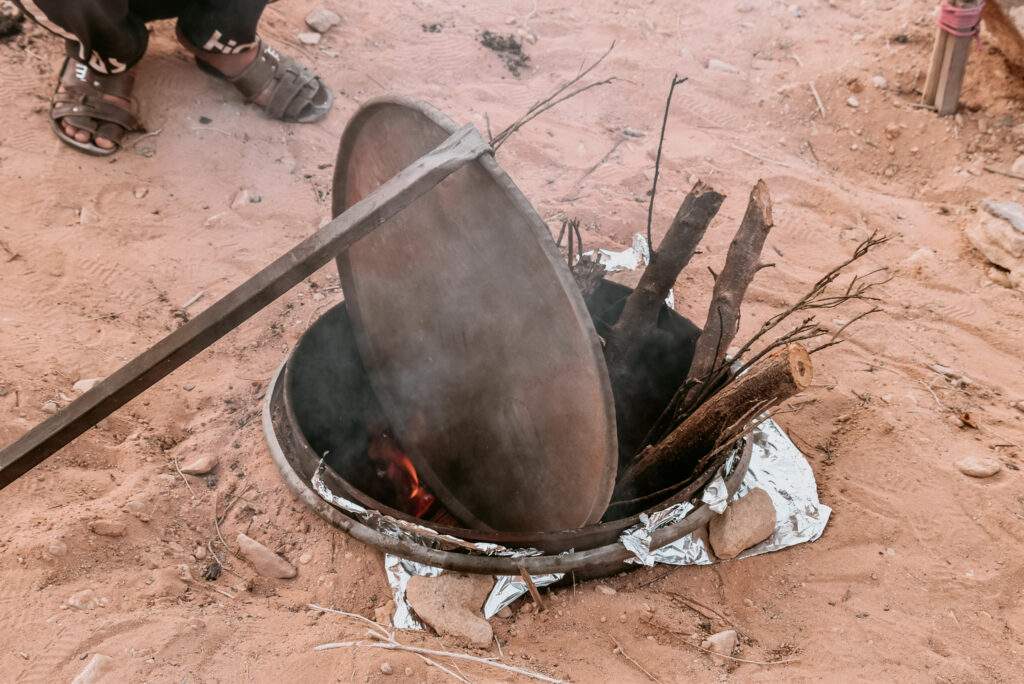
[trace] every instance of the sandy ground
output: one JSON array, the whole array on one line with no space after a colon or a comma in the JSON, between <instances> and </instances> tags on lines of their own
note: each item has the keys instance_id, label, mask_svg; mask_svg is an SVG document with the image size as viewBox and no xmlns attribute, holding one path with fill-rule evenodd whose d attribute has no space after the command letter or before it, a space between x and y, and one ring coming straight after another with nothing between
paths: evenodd
<instances>
[{"instance_id":1,"label":"sandy ground","mask_svg":"<svg viewBox=\"0 0 1024 684\"><path fill-rule=\"evenodd\" d=\"M850 342L820 358L811 399L780 419L809 457L834 518L820 542L716 567L642 570L608 580L616 595L597 594L592 584L551 596L552 610L494 621L506 661L576 681L647 681L613 646L611 637L661 681L766 680L966 681L1019 679L1024 640L1024 501L1018 469L1024 426L1010 402L1024 398L1021 356L1024 310L1022 295L993 284L962 235L984 197L1015 198L1019 182L982 172L985 164L1008 166L1023 149L1022 86L984 44L973 54L961 116L943 121L914 106L932 41L931 1L809 0L798 5L761 0L685 3L658 0L582 3L518 0L465 3L329 0L345 21L313 49L294 40L310 1L281 2L268 9L263 32L273 42L313 63L339 93L337 110L321 125L289 128L264 119L175 50L171 24L156 24L151 52L141 66L139 94L151 133L112 161L88 158L57 144L44 116L61 46L40 31L0 46L0 94L5 110L0 138L0 283L0 442L6 443L46 417L44 403L67 404L77 380L104 376L181 323L176 311L200 292L192 316L312 231L328 213L331 166L340 131L360 102L387 92L424 98L459 120L500 128L615 40L618 46L599 72L622 80L581 97L514 136L498 157L553 227L563 212L583 218L590 245L624 246L642 225L665 89L673 73L688 75L671 118L655 223L662 231L694 175L730 194L703 253L681 278L675 293L682 311L701 321L712 281L754 180L765 177L776 199L776 225L767 250L777 267L761 272L745 306L744 331L792 299L874 229L894 237L866 266L891 268L898 278L884 287L884 313L860 325ZM259 429L260 400L271 373L317 313L340 298L335 272L326 268L0 495L0 680L69 681L95 652L111 656L111 681L380 681L382 660L409 681L442 681L447 677L409 654L342 651L314 654L313 645L363 635L359 627L305 610L311 600L368 616L389 598L378 553L337 533L290 497L268 458ZM213 518L243 492L222 526L226 539L245 530L300 566L296 580L266 581L237 559L215 583L195 579L207 564L192 553L215 537ZM475 38L485 29L529 35L530 67L517 80ZM740 631L744 660L794 660L775 666L715 663L690 645L728 625ZM182 479L173 463L213 451L221 460L214 477ZM966 478L955 464L968 455L995 457L1005 468L988 481ZM97 536L87 526L100 517L127 524L123 538ZM969 376L971 385L959 389L927 368L937 362ZM241 188L254 188L263 202L229 208ZM978 430L951 424L951 410L969 412ZM472 680L495 679L493 670L462 666ZM84 589L93 592L84 610L67 606ZM730 63L736 73L704 67L709 57ZM444 647L436 636L407 635L409 641ZM691 608L696 600L722 616L710 618ZM820 113L807 84L813 82L824 103Z\"/></svg>"}]
</instances>

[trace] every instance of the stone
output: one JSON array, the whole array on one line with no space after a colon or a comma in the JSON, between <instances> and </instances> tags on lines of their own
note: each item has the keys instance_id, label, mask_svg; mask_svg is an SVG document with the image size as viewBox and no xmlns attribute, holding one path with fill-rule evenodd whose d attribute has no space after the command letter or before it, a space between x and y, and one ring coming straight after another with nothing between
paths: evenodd
<instances>
[{"instance_id":1,"label":"stone","mask_svg":"<svg viewBox=\"0 0 1024 684\"><path fill-rule=\"evenodd\" d=\"M303 44L312 46L320 43L322 37L320 33L314 32L302 32L297 35L297 39Z\"/></svg>"},{"instance_id":2,"label":"stone","mask_svg":"<svg viewBox=\"0 0 1024 684\"><path fill-rule=\"evenodd\" d=\"M305 18L305 22L308 27L321 34L326 32L341 22L341 17L334 12L323 7L319 7L312 10Z\"/></svg>"},{"instance_id":3,"label":"stone","mask_svg":"<svg viewBox=\"0 0 1024 684\"><path fill-rule=\"evenodd\" d=\"M854 108L859 108L860 104L859 99L855 96L851 95L846 102L849 107Z\"/></svg>"},{"instance_id":4,"label":"stone","mask_svg":"<svg viewBox=\"0 0 1024 684\"><path fill-rule=\"evenodd\" d=\"M94 520L89 523L89 528L95 535L110 537L123 537L126 532L126 525L122 522L104 518Z\"/></svg>"},{"instance_id":5,"label":"stone","mask_svg":"<svg viewBox=\"0 0 1024 684\"><path fill-rule=\"evenodd\" d=\"M239 549L239 553L251 564L258 574L265 577L281 579L293 579L297 574L296 568L283 558L273 552L267 547L253 539L243 533L239 533L236 539Z\"/></svg>"},{"instance_id":6,"label":"stone","mask_svg":"<svg viewBox=\"0 0 1024 684\"><path fill-rule=\"evenodd\" d=\"M645 137L645 133L636 129L629 127L625 127L622 132L626 137L635 138L641 138Z\"/></svg>"},{"instance_id":7,"label":"stone","mask_svg":"<svg viewBox=\"0 0 1024 684\"><path fill-rule=\"evenodd\" d=\"M67 545L62 540L56 540L47 545L47 553L52 557L57 558L65 556L68 551Z\"/></svg>"},{"instance_id":8,"label":"stone","mask_svg":"<svg viewBox=\"0 0 1024 684\"><path fill-rule=\"evenodd\" d=\"M871 82L874 87L880 90L885 90L888 88L888 84L887 80L884 76L880 75L876 75L871 78Z\"/></svg>"},{"instance_id":9,"label":"stone","mask_svg":"<svg viewBox=\"0 0 1024 684\"><path fill-rule=\"evenodd\" d=\"M243 188L235 195L230 205L230 209L239 209L249 204L262 202L262 197L255 190L247 188Z\"/></svg>"},{"instance_id":10,"label":"stone","mask_svg":"<svg viewBox=\"0 0 1024 684\"><path fill-rule=\"evenodd\" d=\"M100 218L95 208L90 205L85 205L80 209L79 216L79 224L83 226L95 225L99 223Z\"/></svg>"},{"instance_id":11,"label":"stone","mask_svg":"<svg viewBox=\"0 0 1024 684\"><path fill-rule=\"evenodd\" d=\"M133 192L133 196L137 199L141 199L145 198L148 194L149 190L145 187L136 187Z\"/></svg>"},{"instance_id":12,"label":"stone","mask_svg":"<svg viewBox=\"0 0 1024 684\"><path fill-rule=\"evenodd\" d=\"M59 410L59 405L54 401L51 400L44 403L41 408L44 413L51 414L56 414Z\"/></svg>"},{"instance_id":13,"label":"stone","mask_svg":"<svg viewBox=\"0 0 1024 684\"><path fill-rule=\"evenodd\" d=\"M1015 287L1010 278L1010 272L996 266L990 266L986 272L987 275L992 282L1002 287L1009 288Z\"/></svg>"},{"instance_id":14,"label":"stone","mask_svg":"<svg viewBox=\"0 0 1024 684\"><path fill-rule=\"evenodd\" d=\"M730 502L724 512L709 523L709 542L716 555L722 559L734 558L742 552L772 536L776 523L776 511L770 497L764 489L756 488L737 501Z\"/></svg>"},{"instance_id":15,"label":"stone","mask_svg":"<svg viewBox=\"0 0 1024 684\"><path fill-rule=\"evenodd\" d=\"M181 473L198 476L208 474L218 465L219 459L215 454L207 454L199 456L180 466Z\"/></svg>"},{"instance_id":16,"label":"stone","mask_svg":"<svg viewBox=\"0 0 1024 684\"><path fill-rule=\"evenodd\" d=\"M998 202L987 200L982 204L989 215L983 215L964 232L968 240L989 262L1010 272L1011 285L1015 279L1012 272L1024 270L1024 206L1013 202Z\"/></svg>"},{"instance_id":17,"label":"stone","mask_svg":"<svg viewBox=\"0 0 1024 684\"><path fill-rule=\"evenodd\" d=\"M730 629L715 634L702 641L701 648L710 651L716 655L731 656L735 649L738 643L738 636L736 631Z\"/></svg>"},{"instance_id":18,"label":"stone","mask_svg":"<svg viewBox=\"0 0 1024 684\"><path fill-rule=\"evenodd\" d=\"M197 560L201 561L206 559L208 555L208 550L206 546L199 544L194 548L192 556Z\"/></svg>"},{"instance_id":19,"label":"stone","mask_svg":"<svg viewBox=\"0 0 1024 684\"><path fill-rule=\"evenodd\" d=\"M389 662L385 661L380 664L379 669L381 673L385 675L389 675L393 674L394 670L392 665Z\"/></svg>"},{"instance_id":20,"label":"stone","mask_svg":"<svg viewBox=\"0 0 1024 684\"><path fill-rule=\"evenodd\" d=\"M395 604L393 600L389 600L388 602L380 606L377 606L374 611L374 620L379 624L389 628L393 626L393 622L392 618L395 608Z\"/></svg>"},{"instance_id":21,"label":"stone","mask_svg":"<svg viewBox=\"0 0 1024 684\"><path fill-rule=\"evenodd\" d=\"M890 140L894 140L900 137L902 132L902 128L897 124L893 123L886 125L884 130L885 136Z\"/></svg>"},{"instance_id":22,"label":"stone","mask_svg":"<svg viewBox=\"0 0 1024 684\"><path fill-rule=\"evenodd\" d=\"M72 680L71 684L93 684L101 680L113 664L113 658L106 655L97 653L93 654L81 672Z\"/></svg>"},{"instance_id":23,"label":"stone","mask_svg":"<svg viewBox=\"0 0 1024 684\"><path fill-rule=\"evenodd\" d=\"M307 550L300 555L298 560L300 564L305 565L309 564L313 558L313 554Z\"/></svg>"},{"instance_id":24,"label":"stone","mask_svg":"<svg viewBox=\"0 0 1024 684\"><path fill-rule=\"evenodd\" d=\"M707 61L706 68L710 70L728 73L738 74L740 71L737 67L724 61L712 58Z\"/></svg>"},{"instance_id":25,"label":"stone","mask_svg":"<svg viewBox=\"0 0 1024 684\"><path fill-rule=\"evenodd\" d=\"M464 645L480 648L488 647L492 643L493 635L491 625L482 617L481 608L493 585L493 579L487 576L446 573L436 577L413 576L408 583L406 594L407 601L418 617L442 637L450 637Z\"/></svg>"},{"instance_id":26,"label":"stone","mask_svg":"<svg viewBox=\"0 0 1024 684\"><path fill-rule=\"evenodd\" d=\"M103 378L92 378L90 379L83 379L75 382L72 388L76 393L84 393L90 390L103 380Z\"/></svg>"},{"instance_id":27,"label":"stone","mask_svg":"<svg viewBox=\"0 0 1024 684\"><path fill-rule=\"evenodd\" d=\"M606 595L614 595L618 593L614 588L607 585L600 583L596 585L595 590L599 593Z\"/></svg>"},{"instance_id":28,"label":"stone","mask_svg":"<svg viewBox=\"0 0 1024 684\"><path fill-rule=\"evenodd\" d=\"M968 456L957 463L958 469L964 474L970 477L977 478L988 478L997 474L1002 468L1002 464L994 458L986 457Z\"/></svg>"},{"instance_id":29,"label":"stone","mask_svg":"<svg viewBox=\"0 0 1024 684\"><path fill-rule=\"evenodd\" d=\"M100 602L93 589L84 589L69 596L66 602L69 607L79 610L91 610L100 606Z\"/></svg>"}]
</instances>

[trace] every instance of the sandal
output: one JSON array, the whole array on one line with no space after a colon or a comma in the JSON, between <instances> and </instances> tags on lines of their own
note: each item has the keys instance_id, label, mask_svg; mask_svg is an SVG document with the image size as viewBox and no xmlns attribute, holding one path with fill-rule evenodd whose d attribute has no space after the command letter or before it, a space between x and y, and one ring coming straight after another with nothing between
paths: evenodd
<instances>
[{"instance_id":1,"label":"sandal","mask_svg":"<svg viewBox=\"0 0 1024 684\"><path fill-rule=\"evenodd\" d=\"M332 93L318 76L291 57L283 56L261 40L255 48L259 53L257 58L237 76L229 77L197 57L196 61L200 69L233 84L250 103L258 103L270 118L296 123L314 123L324 118L333 105L334 97Z\"/></svg>"},{"instance_id":2,"label":"sandal","mask_svg":"<svg viewBox=\"0 0 1024 684\"><path fill-rule=\"evenodd\" d=\"M142 126L136 114L138 106L131 94L135 78L129 73L109 75L98 73L87 64L71 57L67 57L61 69L58 85L51 101L51 126L59 139L70 146L84 153L97 156L108 156L117 152L126 133L142 130ZM93 141L82 142L67 134L63 127L64 123L93 134ZM119 97L131 101L131 111L104 99L104 95ZM94 141L98 137L111 140L115 145L108 149L96 145Z\"/></svg>"}]
</instances>

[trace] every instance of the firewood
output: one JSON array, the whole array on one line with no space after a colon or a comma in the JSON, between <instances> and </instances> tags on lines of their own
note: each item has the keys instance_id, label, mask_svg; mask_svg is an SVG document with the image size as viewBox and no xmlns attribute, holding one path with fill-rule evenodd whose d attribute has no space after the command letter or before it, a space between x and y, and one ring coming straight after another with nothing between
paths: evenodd
<instances>
[{"instance_id":1,"label":"firewood","mask_svg":"<svg viewBox=\"0 0 1024 684\"><path fill-rule=\"evenodd\" d=\"M615 500L627 499L663 487L666 483L681 482L710 454L730 436L725 433L741 424L752 413L766 411L806 389L811 383L813 371L810 355L802 345L790 344L775 350L754 363L746 372L729 383L703 403L662 441L645 449L620 477L614 496Z\"/></svg>"},{"instance_id":2,"label":"firewood","mask_svg":"<svg viewBox=\"0 0 1024 684\"><path fill-rule=\"evenodd\" d=\"M773 225L771 197L767 185L760 179L751 192L747 208L739 228L729 248L723 269L716 279L705 325L697 344L692 363L687 375L687 383L695 389L702 383L708 381L713 371L721 366L728 348L738 331L742 302L748 287L761 266L761 253L767 236Z\"/></svg>"},{"instance_id":3,"label":"firewood","mask_svg":"<svg viewBox=\"0 0 1024 684\"><path fill-rule=\"evenodd\" d=\"M708 226L724 201L724 196L699 180L682 203L656 253L642 275L637 287L626 300L623 311L607 336L605 354L613 391L620 438L620 463L628 462L639 446L649 426L645 424L643 403L650 393L649 382L636 371L645 353L666 343L660 338L666 334L657 327L658 317L667 296L683 268L689 263Z\"/></svg>"}]
</instances>

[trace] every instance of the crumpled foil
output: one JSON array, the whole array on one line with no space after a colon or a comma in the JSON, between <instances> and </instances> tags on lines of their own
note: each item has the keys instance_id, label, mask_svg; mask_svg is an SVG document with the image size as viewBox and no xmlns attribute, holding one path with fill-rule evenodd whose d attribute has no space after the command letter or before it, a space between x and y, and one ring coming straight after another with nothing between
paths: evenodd
<instances>
[{"instance_id":1,"label":"crumpled foil","mask_svg":"<svg viewBox=\"0 0 1024 684\"><path fill-rule=\"evenodd\" d=\"M771 419L762 423L747 438L753 441L751 458L747 473L732 500L736 500L755 488L763 488L772 499L777 515L775 531L769 539L741 553L737 558L744 558L819 539L827 523L832 510L818 500L814 474L803 455L778 424ZM326 465L322 461L310 483L320 497L385 534L433 548L458 549L475 553L516 557L539 555L539 550L508 548L494 543L477 543L442 534L422 525L394 518L366 508L332 492L321 477ZM650 547L654 531L678 523L694 510L693 504L682 502L653 513L641 515L639 524L625 531L619 541L635 555L629 562L650 566L660 563L672 565L704 565L717 562L701 537L691 534L653 551ZM442 569L386 554L384 564L396 607L392 620L396 628L411 630L424 629L405 599L406 586L413 575L435 577L443 573ZM528 592L525 581L519 576L497 576L493 587L483 606L483 614L487 619ZM719 514L728 506L725 477L735 468L740 452L736 448L703 491L702 502ZM560 581L564 573L530 576L538 588Z\"/></svg>"},{"instance_id":2,"label":"crumpled foil","mask_svg":"<svg viewBox=\"0 0 1024 684\"><path fill-rule=\"evenodd\" d=\"M621 251L610 251L602 248L586 252L586 256L597 257L608 273L636 270L648 264L650 260L650 249L645 235L641 233L635 233L633 239L631 247ZM670 289L665 301L670 308L675 308L674 292Z\"/></svg>"},{"instance_id":3,"label":"crumpled foil","mask_svg":"<svg viewBox=\"0 0 1024 684\"><path fill-rule=\"evenodd\" d=\"M345 511L384 534L434 548L459 549L490 555L517 557L540 555L541 551L531 548L509 548L493 543L471 542L437 532L425 526L388 516L369 509L331 491L321 476L327 466L322 459L310 482L312 489L325 501ZM391 622L399 629L418 630L423 628L405 599L406 586L413 575L436 577L445 570L385 553L384 564L388 582L392 590L396 608ZM529 591L523 578L516 576L496 576L494 586L483 606L484 616L488 619ZM552 584L563 578L563 573L530 576L537 588Z\"/></svg>"},{"instance_id":4,"label":"crumpled foil","mask_svg":"<svg viewBox=\"0 0 1024 684\"><path fill-rule=\"evenodd\" d=\"M801 543L813 541L821 537L832 510L818 500L816 483L813 472L803 455L775 421L770 418L752 432L749 438L753 441L751 457L747 473L731 500L737 500L754 488L765 489L776 508L776 524L774 533L770 538L740 554L737 558L744 558L782 549ZM623 532L619 541L636 556L628 562L651 566L657 563L673 565L706 565L716 561L701 538L691 534L654 551L650 550L651 536L656 529L680 521L693 507L680 513L679 507L690 504L677 504L649 516L641 516L641 523ZM738 455L734 453L704 491L702 501L719 514L726 509L724 476L735 466Z\"/></svg>"}]
</instances>

